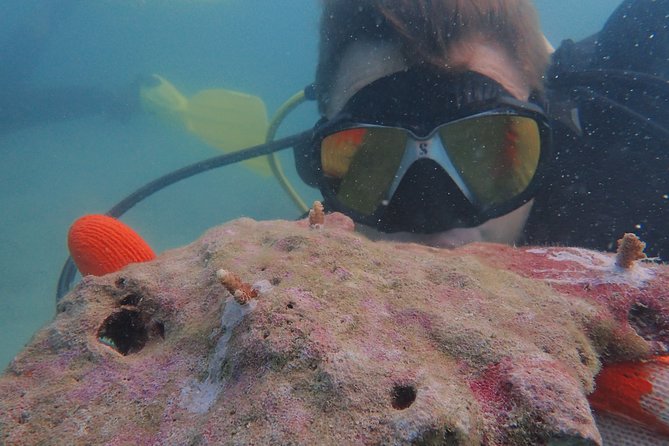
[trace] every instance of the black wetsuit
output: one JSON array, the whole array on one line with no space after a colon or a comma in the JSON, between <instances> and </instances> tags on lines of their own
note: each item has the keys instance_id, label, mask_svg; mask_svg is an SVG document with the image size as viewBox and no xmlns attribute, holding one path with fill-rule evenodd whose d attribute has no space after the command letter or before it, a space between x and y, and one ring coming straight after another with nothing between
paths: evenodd
<instances>
[{"instance_id":1,"label":"black wetsuit","mask_svg":"<svg viewBox=\"0 0 669 446\"><path fill-rule=\"evenodd\" d=\"M546 180L545 186L537 196L525 233L527 243L579 246L601 250L615 250L617 240L626 232L635 232L647 245L647 254L669 261L669 82L669 0L630 0L624 2L614 13L601 32L579 43L565 40L554 55L552 67L547 77L550 112L555 117L554 134L555 159Z\"/></svg>"}]
</instances>

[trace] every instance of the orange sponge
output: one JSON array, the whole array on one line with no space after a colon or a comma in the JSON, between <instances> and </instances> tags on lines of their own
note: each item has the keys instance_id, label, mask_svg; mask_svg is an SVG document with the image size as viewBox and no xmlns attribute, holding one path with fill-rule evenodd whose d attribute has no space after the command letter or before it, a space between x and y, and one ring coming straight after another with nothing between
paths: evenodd
<instances>
[{"instance_id":1,"label":"orange sponge","mask_svg":"<svg viewBox=\"0 0 669 446\"><path fill-rule=\"evenodd\" d=\"M105 215L94 215L82 216L73 223L68 232L68 247L71 255L78 269L82 275L94 275L99 276L120 270L128 264L147 261L154 259L155 254L148 244L132 229L121 221Z\"/></svg>"}]
</instances>

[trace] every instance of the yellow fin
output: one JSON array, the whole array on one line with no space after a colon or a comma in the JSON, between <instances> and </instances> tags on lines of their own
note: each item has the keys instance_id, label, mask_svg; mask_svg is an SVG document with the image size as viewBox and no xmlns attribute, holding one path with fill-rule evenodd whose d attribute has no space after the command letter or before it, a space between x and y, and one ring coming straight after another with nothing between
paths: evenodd
<instances>
[{"instance_id":1,"label":"yellow fin","mask_svg":"<svg viewBox=\"0 0 669 446\"><path fill-rule=\"evenodd\" d=\"M259 97L239 92L221 89L210 89L201 91L191 98L182 114L186 128L207 143L226 152L231 152L264 143L268 126L268 119L265 105ZM245 161L244 164L255 172L265 176L272 175L266 156Z\"/></svg>"},{"instance_id":2,"label":"yellow fin","mask_svg":"<svg viewBox=\"0 0 669 446\"><path fill-rule=\"evenodd\" d=\"M265 105L259 97L224 89L210 89L201 91L189 99L167 80L161 76L154 74L155 83L142 87L140 93L142 105L145 110L171 122L181 125L206 143L227 152L232 152L264 143L269 124ZM270 176L272 172L266 156L245 161L244 164L255 172L264 176Z\"/></svg>"},{"instance_id":3,"label":"yellow fin","mask_svg":"<svg viewBox=\"0 0 669 446\"><path fill-rule=\"evenodd\" d=\"M151 85L143 86L140 91L140 97L143 108L147 111L169 121L183 123L182 113L188 108L188 99L177 90L175 86L161 76L154 74L152 76L156 83Z\"/></svg>"}]
</instances>

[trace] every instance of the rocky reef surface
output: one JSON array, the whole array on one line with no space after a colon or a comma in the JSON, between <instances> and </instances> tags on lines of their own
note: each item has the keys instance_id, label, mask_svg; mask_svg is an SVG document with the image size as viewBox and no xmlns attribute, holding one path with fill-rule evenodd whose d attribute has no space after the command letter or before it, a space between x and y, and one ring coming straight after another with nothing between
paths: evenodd
<instances>
[{"instance_id":1,"label":"rocky reef surface","mask_svg":"<svg viewBox=\"0 0 669 446\"><path fill-rule=\"evenodd\" d=\"M88 276L59 303L54 321L36 334L0 378L0 443L8 445L217 445L412 444L417 445L600 444L602 440L586 398L602 363L646 358L665 351L669 272L666 267L645 262L626 269L616 266L612 255L571 248L516 248L492 244L476 244L453 250L367 240L351 230L353 224L341 215L330 215L321 229L312 229L304 222L238 220L210 230L189 246L163 253L155 260L100 277ZM216 277L221 268L252 285L258 296L240 305Z\"/></svg>"}]
</instances>

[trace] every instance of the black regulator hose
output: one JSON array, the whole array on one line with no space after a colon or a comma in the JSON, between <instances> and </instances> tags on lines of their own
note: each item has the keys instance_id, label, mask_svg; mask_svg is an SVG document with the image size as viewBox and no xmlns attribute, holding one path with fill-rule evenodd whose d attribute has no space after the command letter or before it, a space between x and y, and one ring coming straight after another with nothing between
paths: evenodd
<instances>
[{"instance_id":1,"label":"black regulator hose","mask_svg":"<svg viewBox=\"0 0 669 446\"><path fill-rule=\"evenodd\" d=\"M270 154L305 143L311 136L311 130L266 143L238 151L214 157L186 166L156 179L137 189L110 209L106 214L111 217L118 218L144 199L172 184L200 173L253 158ZM77 271L75 264L70 255L63 266L57 285L56 302L69 292Z\"/></svg>"}]
</instances>

